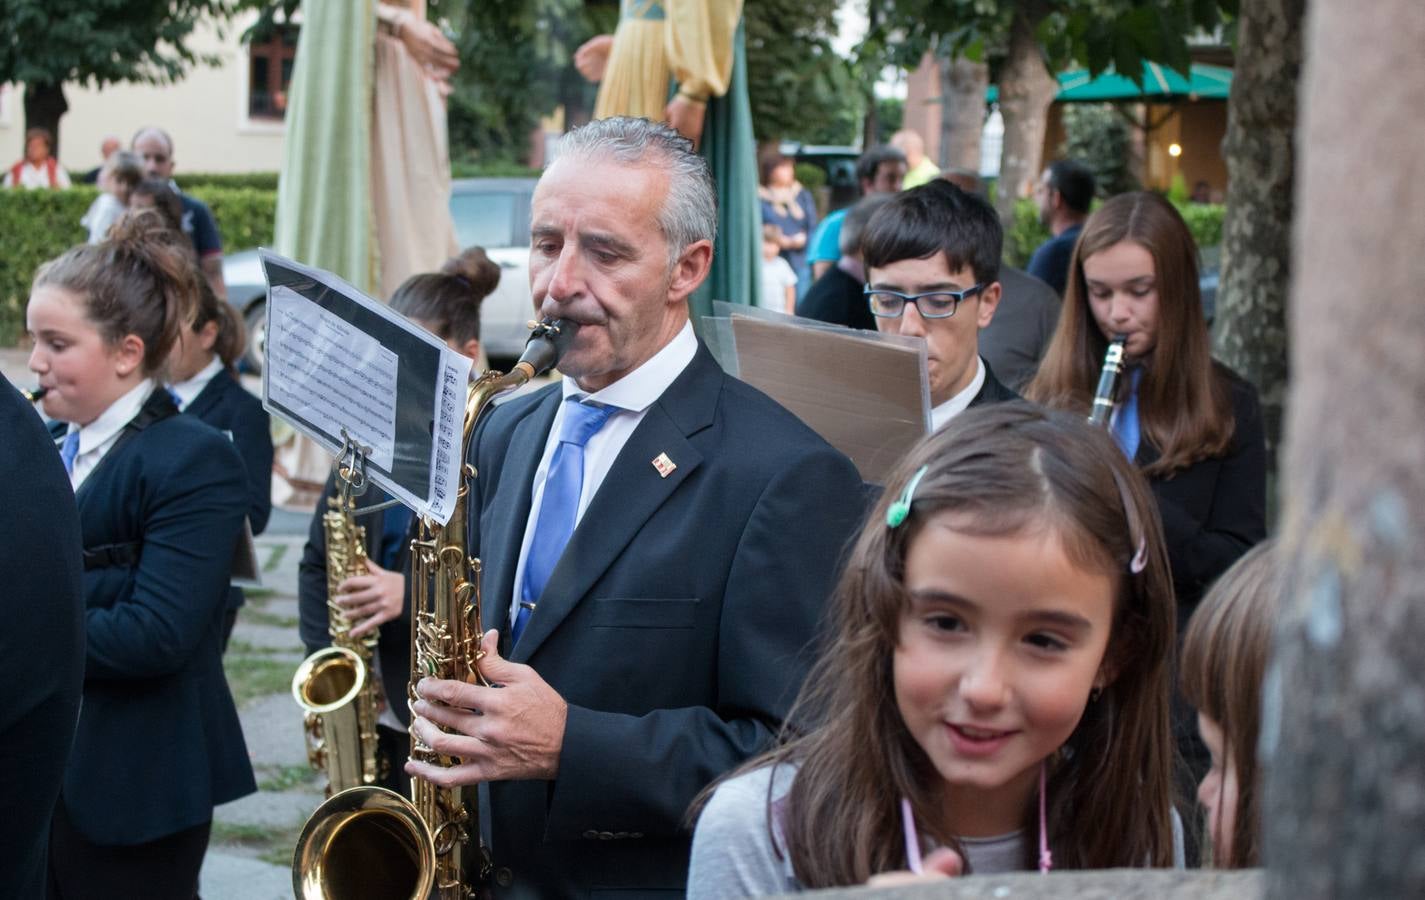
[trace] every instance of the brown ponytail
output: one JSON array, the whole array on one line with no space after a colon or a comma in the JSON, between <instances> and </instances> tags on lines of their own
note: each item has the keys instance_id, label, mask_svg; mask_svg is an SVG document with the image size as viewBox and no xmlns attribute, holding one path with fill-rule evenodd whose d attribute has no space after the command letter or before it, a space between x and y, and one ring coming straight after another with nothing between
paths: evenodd
<instances>
[{"instance_id":1,"label":"brown ponytail","mask_svg":"<svg viewBox=\"0 0 1425 900\"><path fill-rule=\"evenodd\" d=\"M498 287L501 273L499 266L490 259L481 247L471 247L446 262L438 273L417 274L402 283L390 299L391 308L411 319L426 323L442 339L461 345L480 338L480 306L484 298Z\"/></svg>"},{"instance_id":2,"label":"brown ponytail","mask_svg":"<svg viewBox=\"0 0 1425 900\"><path fill-rule=\"evenodd\" d=\"M246 347L246 325L233 307L216 296L206 278L199 277L199 298L194 319L191 328L196 335L210 322L217 322L217 331L213 351L229 371L236 375L236 363L242 356Z\"/></svg>"},{"instance_id":3,"label":"brown ponytail","mask_svg":"<svg viewBox=\"0 0 1425 900\"><path fill-rule=\"evenodd\" d=\"M77 246L39 268L32 287L55 286L83 296L88 317L109 345L115 345L128 335L137 336L144 344L143 373L148 376L161 372L182 327L193 321L197 309L201 278L193 258L190 241L181 233L168 228L156 212L139 209L118 220L102 243Z\"/></svg>"}]
</instances>

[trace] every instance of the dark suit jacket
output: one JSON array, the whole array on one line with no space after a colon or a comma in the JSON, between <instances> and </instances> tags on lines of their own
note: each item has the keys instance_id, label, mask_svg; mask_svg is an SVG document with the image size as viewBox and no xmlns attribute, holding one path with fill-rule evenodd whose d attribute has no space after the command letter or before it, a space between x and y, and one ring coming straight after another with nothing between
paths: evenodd
<instances>
[{"instance_id":1,"label":"dark suit jacket","mask_svg":"<svg viewBox=\"0 0 1425 900\"><path fill-rule=\"evenodd\" d=\"M177 415L169 395L160 388L146 401L144 411L163 417L111 448L76 493L85 552L112 545L138 545L138 563L90 568L84 573L87 647L83 704L73 751L61 796L73 825L91 841L108 846L149 842L210 820L213 807L256 790L236 710L221 664L222 629L232 552L247 508L247 487L240 458L229 440L194 417Z\"/></svg>"},{"instance_id":2,"label":"dark suit jacket","mask_svg":"<svg viewBox=\"0 0 1425 900\"><path fill-rule=\"evenodd\" d=\"M484 625L499 629L508 658L533 666L570 705L557 779L501 783L481 786L482 820L496 869L496 896L526 898L679 896L685 888L690 839L684 816L699 790L769 744L810 663L808 648L861 511L860 479L853 465L768 397L722 372L702 345L692 363L648 410L586 510L513 653L508 646L508 615L520 547L531 506L532 481L561 396L558 385L495 408L477 430L468 456L478 467L471 500L471 543L484 562ZM677 467L663 478L652 464L662 453Z\"/></svg>"},{"instance_id":3,"label":"dark suit jacket","mask_svg":"<svg viewBox=\"0 0 1425 900\"><path fill-rule=\"evenodd\" d=\"M0 472L8 473L0 478L0 617L0 736L0 795L5 801L5 815L0 821L0 897L34 900L44 897L50 820L71 746L79 710L84 664L83 592L79 519L69 481L42 420L5 378L0 376Z\"/></svg>"},{"instance_id":4,"label":"dark suit jacket","mask_svg":"<svg viewBox=\"0 0 1425 900\"><path fill-rule=\"evenodd\" d=\"M1184 625L1208 586L1251 547L1266 538L1266 454L1263 422L1256 389L1226 367L1216 363L1219 374L1229 380L1235 424L1232 442L1224 456L1203 460L1168 476L1149 479L1159 506L1178 604L1179 623ZM1134 461L1142 468L1160 457L1158 451L1143 440Z\"/></svg>"},{"instance_id":5,"label":"dark suit jacket","mask_svg":"<svg viewBox=\"0 0 1425 900\"><path fill-rule=\"evenodd\" d=\"M970 403L969 408L990 404L1023 399L1018 393L1000 382L988 360L981 358L985 365L986 375L985 380L980 389Z\"/></svg>"},{"instance_id":6,"label":"dark suit jacket","mask_svg":"<svg viewBox=\"0 0 1425 900\"><path fill-rule=\"evenodd\" d=\"M231 433L233 443L243 460L249 491L248 521L255 536L264 530L271 512L271 483L274 452L271 440L269 416L258 399L244 388L227 370L220 370L183 411L196 416L217 430ZM228 610L236 609L244 603L241 588L230 587L228 594Z\"/></svg>"},{"instance_id":7,"label":"dark suit jacket","mask_svg":"<svg viewBox=\"0 0 1425 900\"><path fill-rule=\"evenodd\" d=\"M859 329L876 331L876 323L864 294L864 283L854 278L836 264L812 283L805 296L798 302L796 310L799 316Z\"/></svg>"},{"instance_id":8,"label":"dark suit jacket","mask_svg":"<svg viewBox=\"0 0 1425 900\"><path fill-rule=\"evenodd\" d=\"M1056 327L1062 303L1060 297L1051 286L1038 278L1008 266L1001 266L999 279L1002 289L1002 295L990 325L979 332L978 339L979 352L988 363L993 363L1001 378L1010 386L1020 389L1033 377Z\"/></svg>"},{"instance_id":9,"label":"dark suit jacket","mask_svg":"<svg viewBox=\"0 0 1425 900\"><path fill-rule=\"evenodd\" d=\"M335 494L335 479L332 475L327 481L314 513L299 569L299 606L300 636L309 654L330 646L325 535L323 517L328 508L328 498ZM381 665L382 684L390 707L400 721L409 727L410 714L406 701L410 664L410 597L409 540L405 540L394 568L406 575L406 593L402 615L380 626L376 653ZM383 513L356 517L357 524L365 529L365 545L368 558L380 563L383 528ZM357 510L389 501L390 497L373 485L357 502ZM394 760L393 765L400 765L405 760Z\"/></svg>"}]
</instances>

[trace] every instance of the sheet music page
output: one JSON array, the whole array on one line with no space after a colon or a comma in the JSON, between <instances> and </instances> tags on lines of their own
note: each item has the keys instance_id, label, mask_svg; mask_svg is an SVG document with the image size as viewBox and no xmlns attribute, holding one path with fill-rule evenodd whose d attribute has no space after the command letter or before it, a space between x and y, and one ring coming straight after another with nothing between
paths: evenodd
<instances>
[{"instance_id":1,"label":"sheet music page","mask_svg":"<svg viewBox=\"0 0 1425 900\"><path fill-rule=\"evenodd\" d=\"M347 434L363 448L372 480L409 508L442 524L450 519L458 495L465 394L473 361L451 350L444 342L332 274L299 264L264 249L260 254L269 285L267 342L263 375L265 407L334 454L340 453Z\"/></svg>"}]
</instances>

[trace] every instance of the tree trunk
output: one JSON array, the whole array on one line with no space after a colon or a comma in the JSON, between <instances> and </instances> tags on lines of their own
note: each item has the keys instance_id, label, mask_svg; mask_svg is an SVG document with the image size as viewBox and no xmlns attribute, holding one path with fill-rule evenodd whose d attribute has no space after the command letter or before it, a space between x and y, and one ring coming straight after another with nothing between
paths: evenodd
<instances>
[{"instance_id":1,"label":"tree trunk","mask_svg":"<svg viewBox=\"0 0 1425 900\"><path fill-rule=\"evenodd\" d=\"M60 118L68 111L68 106L61 83L27 83L25 87L24 102L25 126L27 130L31 128L45 128L52 137L52 155L59 159L60 136L59 129Z\"/></svg>"},{"instance_id":2,"label":"tree trunk","mask_svg":"<svg viewBox=\"0 0 1425 900\"><path fill-rule=\"evenodd\" d=\"M981 157L980 147L986 114L986 93L989 77L988 66L962 57L951 59L943 57L939 60L942 106L939 164L942 169L964 169L976 172L980 171Z\"/></svg>"},{"instance_id":3,"label":"tree trunk","mask_svg":"<svg viewBox=\"0 0 1425 900\"><path fill-rule=\"evenodd\" d=\"M1261 394L1272 470L1281 434L1282 406L1288 377L1286 315L1291 269L1291 227L1293 211L1294 137L1297 118L1297 89L1302 57L1302 28L1307 0L1248 0L1241 5L1238 36L1239 47L1228 111L1228 127L1224 148L1229 177L1223 237L1221 278L1216 305L1216 346L1219 357L1256 386Z\"/></svg>"},{"instance_id":4,"label":"tree trunk","mask_svg":"<svg viewBox=\"0 0 1425 900\"><path fill-rule=\"evenodd\" d=\"M1040 171L1042 150L1047 130L1047 112L1057 92L1057 80L1048 70L1034 31L1041 15L1021 4L1017 7L1012 24L1007 58L1000 76L999 89L1000 107L1004 122L1004 138L996 205L1002 222L1008 227L1014 222L1014 202L1029 190Z\"/></svg>"},{"instance_id":5,"label":"tree trunk","mask_svg":"<svg viewBox=\"0 0 1425 900\"><path fill-rule=\"evenodd\" d=\"M1425 311L1419 296L1425 281L1425 175L1425 120L1418 107L1425 90L1425 21L1418 0L1376 0L1365 15L1358 0L1311 0L1305 48L1292 305L1292 372L1284 459L1284 616L1276 631L1276 655L1268 673L1260 750L1268 768L1263 826L1270 898L1425 897L1425 683L1420 649L1425 643Z\"/></svg>"}]
</instances>

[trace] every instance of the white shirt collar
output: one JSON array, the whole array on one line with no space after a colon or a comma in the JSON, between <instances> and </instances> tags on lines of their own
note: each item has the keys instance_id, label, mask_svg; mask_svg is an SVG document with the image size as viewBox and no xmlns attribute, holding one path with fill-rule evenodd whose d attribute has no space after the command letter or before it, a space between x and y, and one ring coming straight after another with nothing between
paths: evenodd
<instances>
[{"instance_id":1,"label":"white shirt collar","mask_svg":"<svg viewBox=\"0 0 1425 900\"><path fill-rule=\"evenodd\" d=\"M986 368L982 358L977 356L977 367L976 374L970 384L946 401L931 410L932 430L938 431L957 415L966 409L983 386L986 379Z\"/></svg>"},{"instance_id":2,"label":"white shirt collar","mask_svg":"<svg viewBox=\"0 0 1425 900\"><path fill-rule=\"evenodd\" d=\"M191 378L181 382L170 384L170 388L178 396L180 408L186 408L202 391L212 379L223 367L220 357L214 356L210 363Z\"/></svg>"},{"instance_id":3,"label":"white shirt collar","mask_svg":"<svg viewBox=\"0 0 1425 900\"><path fill-rule=\"evenodd\" d=\"M150 378L145 378L137 385L119 398L93 421L82 427L73 423L69 424L69 432L79 431L79 443L78 454L83 455L103 446L116 436L138 413L154 389L156 383Z\"/></svg>"},{"instance_id":4,"label":"white shirt collar","mask_svg":"<svg viewBox=\"0 0 1425 900\"><path fill-rule=\"evenodd\" d=\"M587 395L588 400L637 413L641 413L653 404L694 359L697 351L697 341L690 322L686 322L678 334L652 357L633 371L599 391ZM563 398L586 396L573 377L565 376L562 383Z\"/></svg>"}]
</instances>

